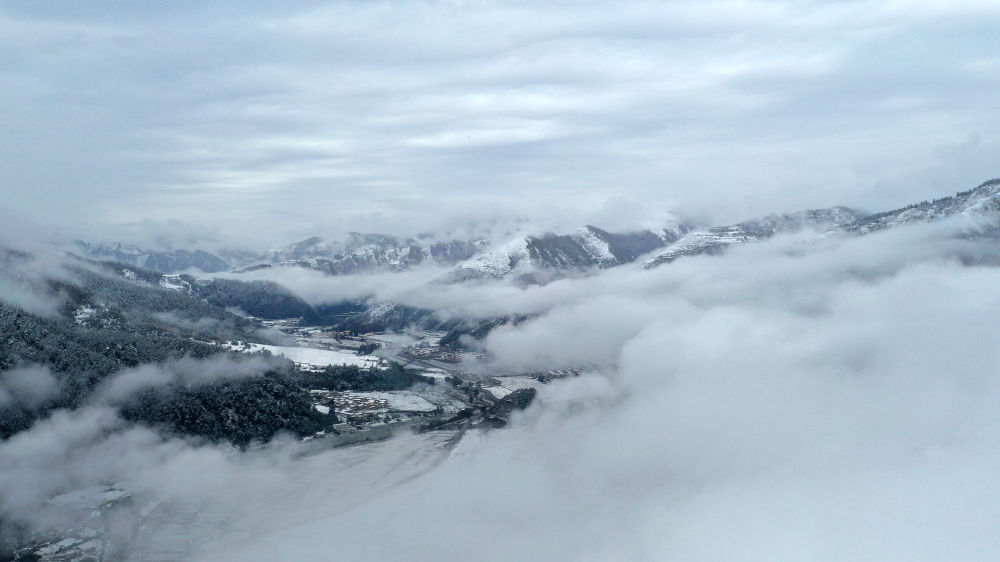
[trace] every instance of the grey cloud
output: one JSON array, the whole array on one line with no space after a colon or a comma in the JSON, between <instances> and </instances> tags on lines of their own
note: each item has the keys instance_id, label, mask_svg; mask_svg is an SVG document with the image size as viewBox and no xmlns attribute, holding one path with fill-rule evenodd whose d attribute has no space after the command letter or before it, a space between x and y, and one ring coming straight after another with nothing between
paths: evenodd
<instances>
[{"instance_id":1,"label":"grey cloud","mask_svg":"<svg viewBox=\"0 0 1000 562\"><path fill-rule=\"evenodd\" d=\"M64 268L66 262L50 233L46 234L43 229L35 229L33 224L16 219L0 227L0 301L43 316L54 316L64 300L64 295L53 292L49 282L55 280L74 283L73 275ZM0 212L0 220L4 214Z\"/></svg>"},{"instance_id":2,"label":"grey cloud","mask_svg":"<svg viewBox=\"0 0 1000 562\"><path fill-rule=\"evenodd\" d=\"M58 299L46 294L43 288L20 279L12 279L0 277L0 301L22 308L26 311L44 316L51 316L55 314L59 303Z\"/></svg>"},{"instance_id":3,"label":"grey cloud","mask_svg":"<svg viewBox=\"0 0 1000 562\"><path fill-rule=\"evenodd\" d=\"M141 390L174 384L190 387L221 381L260 375L277 364L280 360L254 356L247 358L219 355L204 359L198 359L187 357L161 364L147 364L124 370L102 383L95 393L95 403L119 403L127 400Z\"/></svg>"},{"instance_id":4,"label":"grey cloud","mask_svg":"<svg viewBox=\"0 0 1000 562\"><path fill-rule=\"evenodd\" d=\"M730 249L722 259L714 256L683 259L648 272L637 267L618 268L591 278L561 281L542 287L532 287L501 299L496 287L467 291L464 301L450 301L458 309L477 310L493 305L493 313L530 312L541 316L516 326L504 326L493 332L486 342L492 352L515 366L542 367L555 357L566 362L616 364L620 358L616 351L654 319L683 326L705 314L706 307L755 306L764 314L773 309L788 310L821 318L828 313L831 294L846 284L864 284L895 275L909 268L942 263L958 267L959 256L993 255L992 241L972 242L953 238L967 226L962 220L950 224L924 225L880 233L872 238L830 238L817 240L813 234L779 237L767 242ZM568 339L563 336L577 327L594 325L600 328Z\"/></svg>"},{"instance_id":5,"label":"grey cloud","mask_svg":"<svg viewBox=\"0 0 1000 562\"><path fill-rule=\"evenodd\" d=\"M47 367L39 366L24 366L0 372L0 407L14 404L21 405L29 409L39 406L57 394L59 387L58 382Z\"/></svg>"},{"instance_id":6,"label":"grey cloud","mask_svg":"<svg viewBox=\"0 0 1000 562\"><path fill-rule=\"evenodd\" d=\"M552 219L551 207L569 223L601 207L613 191L641 201L654 211L709 212L722 217L836 204L887 206L925 198L996 175L989 160L965 160L961 168L947 149L978 133L985 152L994 147L997 113L991 99L1000 75L990 46L998 14L992 5L893 3L877 7L862 3L628 3L610 11L597 2L568 7L534 2L513 7L484 3L288 4L281 6L188 3L166 12L156 7L106 5L96 10L12 4L0 16L7 48L5 104L21 108L3 118L10 139L2 177L14 212L73 224L130 223L143 219L212 222L221 233L263 240L313 234L315 230L386 230L413 234L488 208L494 213Z\"/></svg>"},{"instance_id":7,"label":"grey cloud","mask_svg":"<svg viewBox=\"0 0 1000 562\"><path fill-rule=\"evenodd\" d=\"M486 319L499 315L516 314L536 315L594 298L606 298L612 315L614 306L648 308L643 302L668 290L694 298L725 298L731 290L738 299L751 292L761 303L790 298L787 293L775 296L770 272L760 270L756 264L758 259L775 260L787 274L800 276L801 290L794 293L796 304L808 309L824 298L829 284L815 272L843 276L845 270L860 278L887 275L911 263L992 254L989 241L979 242L963 240L963 233L983 227L975 222L963 219L893 230L862 238L840 236L824 237L822 233L808 232L730 249L731 256L723 260L706 257L679 260L669 266L644 271L641 261L602 272L595 276L557 280L542 286L521 287L512 281L450 284L437 283L450 269L431 266L386 275L377 273L333 277L302 268L270 268L230 277L276 281L312 304L369 299L438 310L442 313ZM529 224L522 231L506 232L501 229L493 233L497 246L536 230ZM614 295L609 294L608 286L617 288Z\"/></svg>"},{"instance_id":8,"label":"grey cloud","mask_svg":"<svg viewBox=\"0 0 1000 562\"><path fill-rule=\"evenodd\" d=\"M171 313L155 313L150 316L156 320L164 323L197 333L210 334L214 330L218 330L225 327L223 322L214 318L201 318L194 320L183 318Z\"/></svg>"},{"instance_id":9,"label":"grey cloud","mask_svg":"<svg viewBox=\"0 0 1000 562\"><path fill-rule=\"evenodd\" d=\"M90 521L97 527L109 525L104 531L111 540L126 540L144 515L142 509L148 502L175 502L180 510L196 510L198 504L226 487L226 481L233 477L263 486L265 481L280 476L270 468L284 457L279 453L238 458L225 448L165 438L150 429L132 426L119 418L111 408L88 406L71 412L61 410L0 444L0 467L4 475L0 482L0 513L6 522L25 522L42 531L71 527L89 519L93 504L68 505L50 500L58 495L111 482L123 486L136 497L137 504L124 506L125 514L106 522ZM228 503L219 496L215 501L220 506ZM253 496L252 486L242 492Z\"/></svg>"}]
</instances>

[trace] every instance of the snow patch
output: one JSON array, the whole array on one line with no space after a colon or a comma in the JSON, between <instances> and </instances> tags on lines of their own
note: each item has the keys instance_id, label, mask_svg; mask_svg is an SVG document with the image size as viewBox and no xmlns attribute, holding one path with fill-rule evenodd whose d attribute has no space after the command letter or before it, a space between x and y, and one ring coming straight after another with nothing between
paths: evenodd
<instances>
[{"instance_id":1,"label":"snow patch","mask_svg":"<svg viewBox=\"0 0 1000 562\"><path fill-rule=\"evenodd\" d=\"M520 237L496 249L464 262L456 268L461 271L473 271L487 277L496 278L501 278L526 267L530 262L526 238Z\"/></svg>"},{"instance_id":2,"label":"snow patch","mask_svg":"<svg viewBox=\"0 0 1000 562\"><path fill-rule=\"evenodd\" d=\"M617 262L617 259L610 250L608 243L600 238L588 227L584 227L577 230L576 237L589 254L599 262L604 263Z\"/></svg>"},{"instance_id":3,"label":"snow patch","mask_svg":"<svg viewBox=\"0 0 1000 562\"><path fill-rule=\"evenodd\" d=\"M514 391L501 386L494 386L490 387L484 388L484 390L490 393L493 397L500 400Z\"/></svg>"},{"instance_id":4,"label":"snow patch","mask_svg":"<svg viewBox=\"0 0 1000 562\"><path fill-rule=\"evenodd\" d=\"M163 275L160 279L159 284L161 287L169 290L182 291L188 291L191 287L178 275Z\"/></svg>"},{"instance_id":5,"label":"snow patch","mask_svg":"<svg viewBox=\"0 0 1000 562\"><path fill-rule=\"evenodd\" d=\"M75 322L80 325L84 325L88 319L94 316L98 312L95 308L85 305L77 309L74 315Z\"/></svg>"},{"instance_id":6,"label":"snow patch","mask_svg":"<svg viewBox=\"0 0 1000 562\"><path fill-rule=\"evenodd\" d=\"M361 356L337 350L312 348L308 347L278 346L252 343L240 344L229 343L225 346L237 351L252 353L263 350L267 350L273 354L283 356L297 364L301 368L307 370L319 370L326 366L349 365L355 365L363 368L379 366L379 358L368 356Z\"/></svg>"}]
</instances>

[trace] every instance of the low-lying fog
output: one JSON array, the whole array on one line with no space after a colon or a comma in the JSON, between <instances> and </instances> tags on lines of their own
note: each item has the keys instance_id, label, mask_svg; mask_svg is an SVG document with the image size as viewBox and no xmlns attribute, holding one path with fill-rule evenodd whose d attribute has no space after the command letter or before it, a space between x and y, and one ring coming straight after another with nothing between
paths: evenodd
<instances>
[{"instance_id":1,"label":"low-lying fog","mask_svg":"<svg viewBox=\"0 0 1000 562\"><path fill-rule=\"evenodd\" d=\"M602 366L577 378L549 384L508 429L467 435L450 454L436 435L404 436L373 446L351 447L296 459L285 442L245 453L160 439L149 431L127 427L100 404L55 416L0 445L0 504L5 512L33 513L50 520L60 514L39 509L46 494L63 485L123 480L140 493L174 502L175 522L146 530L156 540L174 540L179 524L191 542L187 557L205 560L343 559L472 560L985 560L1000 557L1000 488L995 477L1000 469L1000 322L1000 268L963 266L955 256L980 251L975 242L942 242L941 226L921 226L854 239L781 238L732 250L722 256L684 259L650 271L630 267L526 289L491 283L470 286L400 285L401 276L370 279L396 300L484 315L517 312L537 315L528 321L496 330L485 343L490 353L513 370L570 362ZM315 302L323 292L323 278L280 279Z\"/></svg>"}]
</instances>

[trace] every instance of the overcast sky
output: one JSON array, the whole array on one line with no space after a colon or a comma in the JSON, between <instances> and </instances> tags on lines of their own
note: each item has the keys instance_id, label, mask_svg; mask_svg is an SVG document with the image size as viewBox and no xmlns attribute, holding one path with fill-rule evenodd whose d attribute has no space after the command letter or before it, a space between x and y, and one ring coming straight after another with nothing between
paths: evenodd
<instances>
[{"instance_id":1,"label":"overcast sky","mask_svg":"<svg viewBox=\"0 0 1000 562\"><path fill-rule=\"evenodd\" d=\"M302 235L353 230L411 233L472 221L519 216L550 223L585 221L613 227L677 213L728 222L766 212L842 204L877 209L947 194L999 175L1000 3L947 1L831 2L519 2L213 2L4 2L0 7L0 207L22 218L83 229L147 221L146 228L184 228L282 241Z\"/></svg>"}]
</instances>

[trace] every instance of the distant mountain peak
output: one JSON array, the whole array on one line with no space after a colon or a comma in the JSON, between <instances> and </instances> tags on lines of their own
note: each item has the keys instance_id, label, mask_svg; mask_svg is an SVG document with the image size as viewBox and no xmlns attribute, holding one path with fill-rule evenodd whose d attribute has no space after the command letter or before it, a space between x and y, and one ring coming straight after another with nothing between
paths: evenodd
<instances>
[{"instance_id":1,"label":"distant mountain peak","mask_svg":"<svg viewBox=\"0 0 1000 562\"><path fill-rule=\"evenodd\" d=\"M972 189L959 192L954 195L912 204L901 208L869 215L858 220L846 227L848 231L863 234L878 231L908 223L919 222L927 222L953 216L974 216L1000 212L1000 179L991 179Z\"/></svg>"},{"instance_id":2,"label":"distant mountain peak","mask_svg":"<svg viewBox=\"0 0 1000 562\"><path fill-rule=\"evenodd\" d=\"M843 206L770 215L729 226L694 230L646 262L646 267L651 268L685 256L719 253L731 245L766 239L783 232L796 232L809 227L862 235L915 222L927 222L960 215L969 216L990 214L1000 212L1000 179L992 179L981 184L975 188L931 201L925 201L897 209L873 214L868 214Z\"/></svg>"},{"instance_id":3,"label":"distant mountain peak","mask_svg":"<svg viewBox=\"0 0 1000 562\"><path fill-rule=\"evenodd\" d=\"M676 221L661 226L613 232L589 223L566 233L545 232L532 234L519 231L502 240L470 239L442 239L426 233L416 237L398 237L384 234L351 232L341 239L329 240L316 235L283 247L262 252L237 252L215 255L199 250L152 251L120 244L112 245L76 243L88 257L118 261L166 273L199 270L209 273L224 271L245 272L277 266L303 267L338 276L371 271L401 271L428 264L455 268L441 281L458 282L476 279L516 278L535 283L563 275L620 266L644 258L648 268L685 256L717 253L732 245L769 238L780 233L796 232L808 229L864 234L913 222L924 222L957 215L977 216L1000 212L1000 177L953 195L871 215L843 206L771 214L726 226L697 226Z\"/></svg>"},{"instance_id":4,"label":"distant mountain peak","mask_svg":"<svg viewBox=\"0 0 1000 562\"><path fill-rule=\"evenodd\" d=\"M230 269L231 264L217 255L201 250L147 250L119 243L115 244L96 244L78 240L73 242L79 250L89 257L96 259L116 261L164 273L176 273L191 270L197 270L207 273L216 273Z\"/></svg>"}]
</instances>

